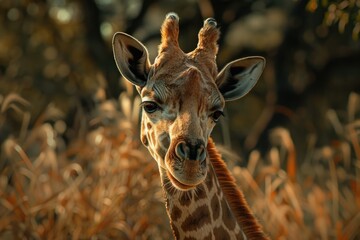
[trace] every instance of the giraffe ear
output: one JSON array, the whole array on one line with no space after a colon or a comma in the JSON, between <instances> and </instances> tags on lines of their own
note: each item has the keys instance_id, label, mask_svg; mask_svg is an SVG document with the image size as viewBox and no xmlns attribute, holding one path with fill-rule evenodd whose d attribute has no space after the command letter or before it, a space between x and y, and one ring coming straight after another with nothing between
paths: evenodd
<instances>
[{"instance_id":1,"label":"giraffe ear","mask_svg":"<svg viewBox=\"0 0 360 240\"><path fill-rule=\"evenodd\" d=\"M238 99L244 96L254 87L262 73L264 69L265 65L265 59L262 57L254 56L236 60L229 63L221 70L216 79L216 83L225 100L230 101Z\"/></svg>"},{"instance_id":2,"label":"giraffe ear","mask_svg":"<svg viewBox=\"0 0 360 240\"><path fill-rule=\"evenodd\" d=\"M121 74L127 79L135 85L141 87L145 86L150 68L150 64L148 52L145 46L139 41L133 37L125 33L118 32L114 34L113 41L112 40L114 58L117 66Z\"/></svg>"}]
</instances>

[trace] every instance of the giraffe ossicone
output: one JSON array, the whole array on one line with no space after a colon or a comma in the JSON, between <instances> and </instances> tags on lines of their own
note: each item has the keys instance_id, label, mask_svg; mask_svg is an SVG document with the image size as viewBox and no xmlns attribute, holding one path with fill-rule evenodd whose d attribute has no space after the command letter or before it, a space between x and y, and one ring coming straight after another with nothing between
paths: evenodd
<instances>
[{"instance_id":1,"label":"giraffe ossicone","mask_svg":"<svg viewBox=\"0 0 360 240\"><path fill-rule=\"evenodd\" d=\"M239 59L231 62L218 72L216 61L218 49L217 41L220 33L215 19L211 18L206 19L198 35L198 43L196 49L188 53L184 53L179 46L178 38L179 34L179 16L174 13L168 13L161 27L161 43L154 63L150 63L147 48L139 41L126 33L118 32L113 36L113 49L115 61L120 72L129 81L136 86L142 100L141 140L158 164L166 199L166 205L175 239L266 239L259 225L250 210L241 192L237 188L232 177L218 154L212 141L210 135L216 123L223 114L225 102L241 98L252 89L263 72L266 60L262 57L256 56Z\"/></svg>"}]
</instances>

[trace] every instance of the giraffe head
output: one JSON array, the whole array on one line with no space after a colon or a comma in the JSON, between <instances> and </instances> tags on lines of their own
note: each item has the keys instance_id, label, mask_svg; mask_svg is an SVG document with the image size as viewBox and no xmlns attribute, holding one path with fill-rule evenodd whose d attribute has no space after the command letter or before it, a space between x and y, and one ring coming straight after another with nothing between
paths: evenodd
<instances>
[{"instance_id":1,"label":"giraffe head","mask_svg":"<svg viewBox=\"0 0 360 240\"><path fill-rule=\"evenodd\" d=\"M230 62L218 73L216 62L216 57L218 49L217 42L220 33L213 18L208 18L199 32L197 48L189 53L184 53L180 48L178 43L179 27L179 17L174 13L168 13L161 27L161 43L159 47L158 54L153 64L150 63L146 47L136 39L128 34L119 32L114 35L113 42L113 48L114 56L118 69L125 78L135 85L141 97L143 110L141 128L141 141L147 148L160 167L166 174L173 186L184 191L194 188L206 178L209 161L206 148L209 137L216 123L223 114L225 102L243 97L254 87L264 68L265 60L261 57L249 57Z\"/></svg>"}]
</instances>

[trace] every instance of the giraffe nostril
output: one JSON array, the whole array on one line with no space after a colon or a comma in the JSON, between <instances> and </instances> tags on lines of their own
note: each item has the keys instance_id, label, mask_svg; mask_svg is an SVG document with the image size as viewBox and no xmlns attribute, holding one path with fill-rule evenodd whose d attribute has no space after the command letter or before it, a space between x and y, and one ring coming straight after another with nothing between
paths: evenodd
<instances>
[{"instance_id":1,"label":"giraffe nostril","mask_svg":"<svg viewBox=\"0 0 360 240\"><path fill-rule=\"evenodd\" d=\"M205 164L204 163L206 159L206 153L204 145L201 145L198 150L198 157L197 157L200 161L201 164Z\"/></svg>"},{"instance_id":2,"label":"giraffe nostril","mask_svg":"<svg viewBox=\"0 0 360 240\"><path fill-rule=\"evenodd\" d=\"M206 153L204 145L202 142L199 142L195 144L188 143L184 141L180 142L179 142L176 147L175 150L176 155L182 160L194 160L194 161L198 160L202 164L203 162L206 158Z\"/></svg>"},{"instance_id":3,"label":"giraffe nostril","mask_svg":"<svg viewBox=\"0 0 360 240\"><path fill-rule=\"evenodd\" d=\"M185 142L181 142L177 144L175 151L176 155L182 160L185 160L187 157L189 151L188 147L187 147Z\"/></svg>"}]
</instances>

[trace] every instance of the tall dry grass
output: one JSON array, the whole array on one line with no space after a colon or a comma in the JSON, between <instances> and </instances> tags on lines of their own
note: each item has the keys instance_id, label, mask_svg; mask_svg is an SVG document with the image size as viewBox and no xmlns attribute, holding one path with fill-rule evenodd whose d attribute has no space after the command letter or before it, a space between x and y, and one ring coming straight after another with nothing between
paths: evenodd
<instances>
[{"instance_id":1,"label":"tall dry grass","mask_svg":"<svg viewBox=\"0 0 360 240\"><path fill-rule=\"evenodd\" d=\"M316 135L311 136L306 140L308 147L304 159L297 160L296 148L288 130L281 128L274 129L270 137L272 148L264 158L255 149L250 155L247 167L241 168L236 166L232 170L254 210L261 220L266 230L273 239L360 239L360 121L359 117L360 109L360 96L352 92L349 99L346 122L341 122L340 118L334 110L328 110L327 116L337 135L337 139L327 146L316 147Z\"/></svg>"},{"instance_id":2,"label":"tall dry grass","mask_svg":"<svg viewBox=\"0 0 360 240\"><path fill-rule=\"evenodd\" d=\"M22 123L19 130L10 135L1 145L0 178L0 239L172 239L164 204L156 163L140 145L138 133L138 98L133 100L130 90L120 96L119 102L100 99L91 115L86 115L79 110L74 119L74 126L66 126L63 113L51 104L35 122L34 127L29 128L30 117L27 110L30 104L15 93L0 97L0 132L8 123L8 112L16 113ZM338 135L337 141L324 147L316 147L316 137L311 135L307 141L308 147L305 159L297 159L296 147L288 130L282 128L274 129L271 135L272 148L264 157L256 149L251 153L246 167L240 167L233 162L229 162L229 166L245 194L252 208L269 234L274 239L360 239L360 151L359 138L360 122L358 117L360 104L360 97L352 93L349 99L347 122L341 122L336 112L329 109L328 117ZM233 158L234 154L224 151L225 156Z\"/></svg>"},{"instance_id":3,"label":"tall dry grass","mask_svg":"<svg viewBox=\"0 0 360 240\"><path fill-rule=\"evenodd\" d=\"M163 197L156 164L139 144L134 118L137 118L137 109L130 111L129 105L120 112L116 101L102 101L90 117L82 114L75 116L77 122L74 129L67 129L72 137L67 143L62 135L66 128L61 112L51 105L36 122L34 128L28 130L25 125L19 134L8 138L1 147L0 184L0 239L171 239L170 230L163 202ZM24 117L24 126L26 122L26 112L22 111L25 100L13 93L4 97L1 103L2 115L0 122L5 123L6 112L15 110ZM125 94L120 97L123 103L131 102Z\"/></svg>"}]
</instances>

